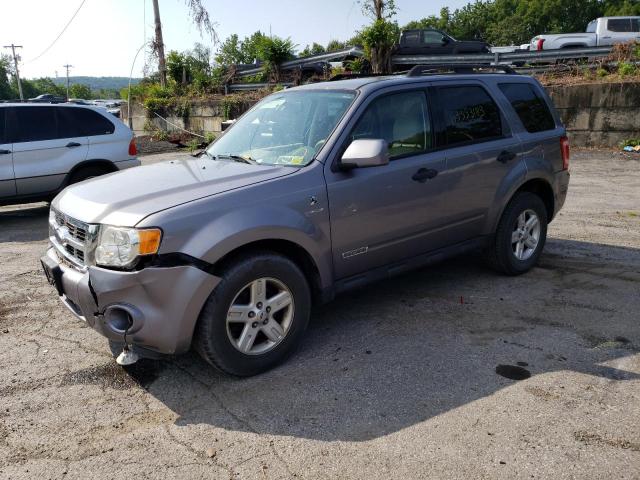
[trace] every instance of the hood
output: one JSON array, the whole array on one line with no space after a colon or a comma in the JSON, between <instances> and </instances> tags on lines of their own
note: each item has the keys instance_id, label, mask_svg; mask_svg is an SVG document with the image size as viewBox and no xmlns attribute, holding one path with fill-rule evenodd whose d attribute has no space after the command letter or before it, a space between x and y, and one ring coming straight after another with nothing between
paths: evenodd
<instances>
[{"instance_id":1,"label":"hood","mask_svg":"<svg viewBox=\"0 0 640 480\"><path fill-rule=\"evenodd\" d=\"M489 46L486 42L479 40L460 40L456 42L456 46L458 49L461 48L471 48L479 50L480 50Z\"/></svg>"},{"instance_id":2,"label":"hood","mask_svg":"<svg viewBox=\"0 0 640 480\"><path fill-rule=\"evenodd\" d=\"M178 159L146 166L132 168L96 178L67 187L51 202L54 208L74 218L87 223L101 223L122 226L134 226L144 218L152 214L181 204L290 174L298 170L288 167L252 165L225 160L215 161L205 157L190 159Z\"/></svg>"}]
</instances>

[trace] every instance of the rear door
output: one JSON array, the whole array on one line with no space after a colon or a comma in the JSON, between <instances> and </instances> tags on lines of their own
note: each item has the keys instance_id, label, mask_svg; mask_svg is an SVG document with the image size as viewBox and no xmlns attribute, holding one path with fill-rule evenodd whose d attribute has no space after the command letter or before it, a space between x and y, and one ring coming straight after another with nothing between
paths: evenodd
<instances>
[{"instance_id":1,"label":"rear door","mask_svg":"<svg viewBox=\"0 0 640 480\"><path fill-rule=\"evenodd\" d=\"M608 45L612 45L618 43L624 43L635 40L640 40L640 18L612 18L606 20L606 31L601 34L599 45L603 46Z\"/></svg>"},{"instance_id":2,"label":"rear door","mask_svg":"<svg viewBox=\"0 0 640 480\"><path fill-rule=\"evenodd\" d=\"M445 84L435 88L438 105L438 144L446 150L446 197L442 214L450 220L449 232L456 241L462 241L479 236L483 233L492 209L500 195L502 185L510 184L509 177L524 174L521 143L513 135L497 102L483 83L472 81L461 81L454 84Z\"/></svg>"},{"instance_id":3,"label":"rear door","mask_svg":"<svg viewBox=\"0 0 640 480\"><path fill-rule=\"evenodd\" d=\"M88 138L81 135L81 128L69 113L69 109L79 108L71 106L21 106L14 109L15 120L13 157L17 191L18 195L35 195L55 192L63 185L66 175L73 167L86 159L88 148Z\"/></svg>"},{"instance_id":4,"label":"rear door","mask_svg":"<svg viewBox=\"0 0 640 480\"><path fill-rule=\"evenodd\" d=\"M10 141L6 124L6 113L10 108L0 108L0 198L4 198L14 196L16 193L15 178L13 167L13 156L12 152L13 146Z\"/></svg>"}]
</instances>

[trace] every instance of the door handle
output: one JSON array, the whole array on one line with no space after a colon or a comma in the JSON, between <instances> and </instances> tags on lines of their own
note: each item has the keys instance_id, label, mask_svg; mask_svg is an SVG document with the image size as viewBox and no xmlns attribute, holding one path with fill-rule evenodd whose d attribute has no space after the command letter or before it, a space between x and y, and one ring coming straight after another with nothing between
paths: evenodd
<instances>
[{"instance_id":1,"label":"door handle","mask_svg":"<svg viewBox=\"0 0 640 480\"><path fill-rule=\"evenodd\" d=\"M81 144L76 142L70 142L65 146L68 148L72 148L81 146Z\"/></svg>"},{"instance_id":2,"label":"door handle","mask_svg":"<svg viewBox=\"0 0 640 480\"><path fill-rule=\"evenodd\" d=\"M429 179L435 178L438 174L438 170L424 168L420 168L412 177L413 180L421 183L425 183Z\"/></svg>"},{"instance_id":3,"label":"door handle","mask_svg":"<svg viewBox=\"0 0 640 480\"><path fill-rule=\"evenodd\" d=\"M516 153L504 150L498 156L496 160L501 163L505 164L512 160L516 158Z\"/></svg>"},{"instance_id":4,"label":"door handle","mask_svg":"<svg viewBox=\"0 0 640 480\"><path fill-rule=\"evenodd\" d=\"M0 151L0 155L8 154L13 153L9 150L5 150L3 149L1 150Z\"/></svg>"}]
</instances>

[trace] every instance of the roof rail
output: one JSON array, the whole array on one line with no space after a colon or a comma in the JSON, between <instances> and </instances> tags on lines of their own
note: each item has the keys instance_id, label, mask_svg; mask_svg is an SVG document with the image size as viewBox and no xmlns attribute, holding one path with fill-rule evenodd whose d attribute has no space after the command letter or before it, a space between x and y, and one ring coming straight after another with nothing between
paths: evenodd
<instances>
[{"instance_id":1,"label":"roof rail","mask_svg":"<svg viewBox=\"0 0 640 480\"><path fill-rule=\"evenodd\" d=\"M370 73L369 73L340 73L331 77L328 81L336 81L348 79L365 78L369 77L373 77L392 76L397 74Z\"/></svg>"},{"instance_id":2,"label":"roof rail","mask_svg":"<svg viewBox=\"0 0 640 480\"><path fill-rule=\"evenodd\" d=\"M457 74L465 74L474 73L479 70L487 70L502 71L507 74L514 75L518 74L511 66L505 65L475 64L434 64L430 65L417 65L410 70L407 74L408 77L418 77L427 74L437 74L438 71L447 70L452 71Z\"/></svg>"}]
</instances>

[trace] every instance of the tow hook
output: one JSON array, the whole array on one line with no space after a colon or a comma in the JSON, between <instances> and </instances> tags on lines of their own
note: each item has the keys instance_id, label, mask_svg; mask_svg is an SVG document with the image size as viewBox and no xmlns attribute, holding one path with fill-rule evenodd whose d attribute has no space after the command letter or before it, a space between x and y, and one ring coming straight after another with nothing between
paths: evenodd
<instances>
[{"instance_id":1,"label":"tow hook","mask_svg":"<svg viewBox=\"0 0 640 480\"><path fill-rule=\"evenodd\" d=\"M125 366L135 364L139 359L139 355L131 349L129 345L126 341L128 330L132 326L132 322L129 322L129 326L125 330L124 335L124 339L125 343L122 351L116 359L116 363L122 366Z\"/></svg>"},{"instance_id":2,"label":"tow hook","mask_svg":"<svg viewBox=\"0 0 640 480\"><path fill-rule=\"evenodd\" d=\"M117 364L124 366L135 364L139 359L139 355L129 348L129 345L125 344L123 350L116 359Z\"/></svg>"}]
</instances>

